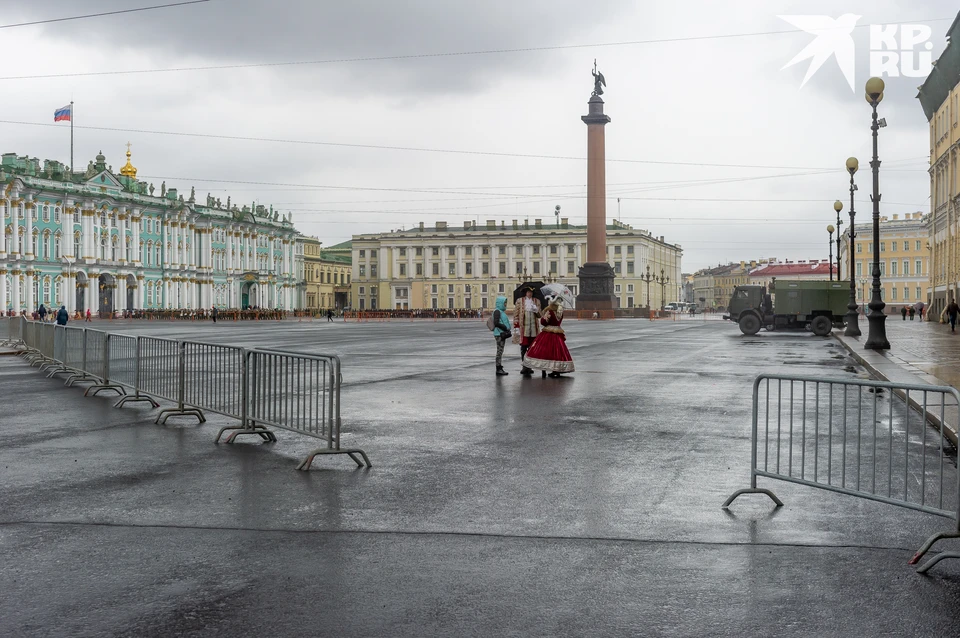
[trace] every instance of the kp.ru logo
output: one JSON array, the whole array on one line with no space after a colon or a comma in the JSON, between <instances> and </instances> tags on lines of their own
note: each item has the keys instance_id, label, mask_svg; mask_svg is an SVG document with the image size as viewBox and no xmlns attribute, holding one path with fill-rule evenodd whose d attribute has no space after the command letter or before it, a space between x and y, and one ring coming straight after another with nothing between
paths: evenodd
<instances>
[{"instance_id":1,"label":"kp.ru logo","mask_svg":"<svg viewBox=\"0 0 960 638\"><path fill-rule=\"evenodd\" d=\"M932 55L931 28L925 25L911 24L870 24L869 29L869 76L874 77L927 77L932 67ZM784 69L805 60L811 60L801 84L801 88L830 57L835 57L838 65L851 89L855 91L855 46L852 33L862 15L845 14L836 19L826 16L777 16L800 29L817 37L782 68ZM915 51L916 47L922 44L925 50Z\"/></svg>"}]
</instances>

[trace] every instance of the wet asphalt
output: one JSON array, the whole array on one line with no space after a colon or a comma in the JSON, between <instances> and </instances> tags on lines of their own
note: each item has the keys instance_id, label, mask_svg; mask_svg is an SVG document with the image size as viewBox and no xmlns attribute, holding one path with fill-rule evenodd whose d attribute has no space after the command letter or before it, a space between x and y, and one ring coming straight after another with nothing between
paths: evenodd
<instances>
[{"instance_id":1,"label":"wet asphalt","mask_svg":"<svg viewBox=\"0 0 960 638\"><path fill-rule=\"evenodd\" d=\"M275 444L213 445L214 434L231 420L211 414L203 426L188 419L158 427L144 405L115 410L108 397L88 398L9 356L0 359L0 636L289 636L806 636L957 635L960 562L945 561L925 577L906 564L925 536L951 527L947 519L828 492L760 479L786 503L778 511L762 496L743 497L727 512L719 507L730 493L749 484L751 383L758 372L852 378L865 375L835 341L800 333L743 335L727 321L621 322L566 321L568 341L578 372L561 379L523 378L516 347L507 347L507 377L494 377L493 339L481 322L306 323L101 322L92 327L169 337L337 354L343 358L343 445L364 448L375 467L360 471L346 457L318 458L309 474L293 469L317 441L280 430Z\"/></svg>"}]
</instances>

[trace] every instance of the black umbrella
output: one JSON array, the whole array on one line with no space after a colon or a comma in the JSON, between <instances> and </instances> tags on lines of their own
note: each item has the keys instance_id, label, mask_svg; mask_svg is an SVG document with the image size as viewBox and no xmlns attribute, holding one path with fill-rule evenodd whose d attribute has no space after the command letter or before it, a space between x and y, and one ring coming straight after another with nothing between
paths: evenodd
<instances>
[{"instance_id":1,"label":"black umbrella","mask_svg":"<svg viewBox=\"0 0 960 638\"><path fill-rule=\"evenodd\" d=\"M545 284L539 281L534 281L530 282L524 282L514 291L513 298L514 302L525 296L525 291L528 289L533 289L535 298L540 300L542 306L546 306L546 300L541 290L541 289Z\"/></svg>"}]
</instances>

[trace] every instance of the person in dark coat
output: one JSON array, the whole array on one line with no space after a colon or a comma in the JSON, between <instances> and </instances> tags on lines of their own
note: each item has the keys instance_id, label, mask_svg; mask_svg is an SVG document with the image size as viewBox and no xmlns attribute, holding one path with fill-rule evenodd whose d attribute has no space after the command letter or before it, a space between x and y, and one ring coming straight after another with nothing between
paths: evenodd
<instances>
[{"instance_id":1,"label":"person in dark coat","mask_svg":"<svg viewBox=\"0 0 960 638\"><path fill-rule=\"evenodd\" d=\"M333 320L334 314L332 309L328 309L326 313L327 318L328 322L333 322Z\"/></svg>"},{"instance_id":2,"label":"person in dark coat","mask_svg":"<svg viewBox=\"0 0 960 638\"><path fill-rule=\"evenodd\" d=\"M960 313L960 307L954 299L944 308L944 313L946 314L951 327L951 332L955 334L955 329L958 317Z\"/></svg>"},{"instance_id":3,"label":"person in dark coat","mask_svg":"<svg viewBox=\"0 0 960 638\"><path fill-rule=\"evenodd\" d=\"M69 315L63 304L56 314L56 323L59 325L66 325L68 321Z\"/></svg>"},{"instance_id":4,"label":"person in dark coat","mask_svg":"<svg viewBox=\"0 0 960 638\"><path fill-rule=\"evenodd\" d=\"M45 322L48 311L44 304L42 302L37 312L40 321Z\"/></svg>"},{"instance_id":5,"label":"person in dark coat","mask_svg":"<svg viewBox=\"0 0 960 638\"><path fill-rule=\"evenodd\" d=\"M906 321L907 312L908 312L906 307L904 306L905 307L901 307L901 311L902 320Z\"/></svg>"},{"instance_id":6,"label":"person in dark coat","mask_svg":"<svg viewBox=\"0 0 960 638\"><path fill-rule=\"evenodd\" d=\"M916 309L912 306L910 306L908 311L910 320L914 320Z\"/></svg>"},{"instance_id":7,"label":"person in dark coat","mask_svg":"<svg viewBox=\"0 0 960 638\"><path fill-rule=\"evenodd\" d=\"M215 305L214 307L213 305L211 312L211 316L213 323L217 323L218 314L218 310Z\"/></svg>"}]
</instances>

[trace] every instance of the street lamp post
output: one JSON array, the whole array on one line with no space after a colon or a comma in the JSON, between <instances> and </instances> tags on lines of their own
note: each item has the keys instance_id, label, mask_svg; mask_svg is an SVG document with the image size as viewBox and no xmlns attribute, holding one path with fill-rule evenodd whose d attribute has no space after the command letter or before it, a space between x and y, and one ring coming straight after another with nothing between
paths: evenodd
<instances>
[{"instance_id":1,"label":"street lamp post","mask_svg":"<svg viewBox=\"0 0 960 638\"><path fill-rule=\"evenodd\" d=\"M854 182L854 175L858 169L858 161L856 157L849 157L846 162L846 168L850 175L849 243L848 256L850 263L850 297L845 318L846 327L844 332L844 336L857 337L862 336L858 323L858 307L856 297L855 270L854 257L855 221L854 194L857 188Z\"/></svg>"},{"instance_id":2,"label":"street lamp post","mask_svg":"<svg viewBox=\"0 0 960 638\"><path fill-rule=\"evenodd\" d=\"M665 276L665 270L661 267L661 272L659 276L654 277L654 281L661 286L661 311L665 310L665 288L670 279L668 276Z\"/></svg>"},{"instance_id":3,"label":"street lamp post","mask_svg":"<svg viewBox=\"0 0 960 638\"><path fill-rule=\"evenodd\" d=\"M638 278L646 284L646 294L647 308L649 311L651 307L649 290L650 284L655 278L651 273L649 264L647 264L646 269L646 274Z\"/></svg>"},{"instance_id":4,"label":"street lamp post","mask_svg":"<svg viewBox=\"0 0 960 638\"><path fill-rule=\"evenodd\" d=\"M843 205L838 199L834 204L834 208L837 214L836 234L837 261L836 265L837 281L841 281L841 237L842 221L840 217L840 212L842 211ZM833 265L831 262L831 270Z\"/></svg>"},{"instance_id":5,"label":"street lamp post","mask_svg":"<svg viewBox=\"0 0 960 638\"><path fill-rule=\"evenodd\" d=\"M829 261L830 281L833 281L833 257L832 253L833 243L833 234L835 229L832 224L827 226L827 230L829 237L828 243L829 257ZM839 272L838 277L839 279Z\"/></svg>"},{"instance_id":6,"label":"street lamp post","mask_svg":"<svg viewBox=\"0 0 960 638\"><path fill-rule=\"evenodd\" d=\"M885 323L884 304L881 291L880 252L880 210L879 173L880 161L878 155L878 129L887 125L885 121L877 117L877 106L883 98L884 81L877 77L872 77L865 83L866 98L872 109L872 137L873 155L871 163L873 182L872 196L873 210L873 242L874 254L872 274L873 279L871 300L868 305L870 312L867 317L868 321L868 336L864 348L879 350L889 349L890 345L885 332Z\"/></svg>"}]
</instances>

